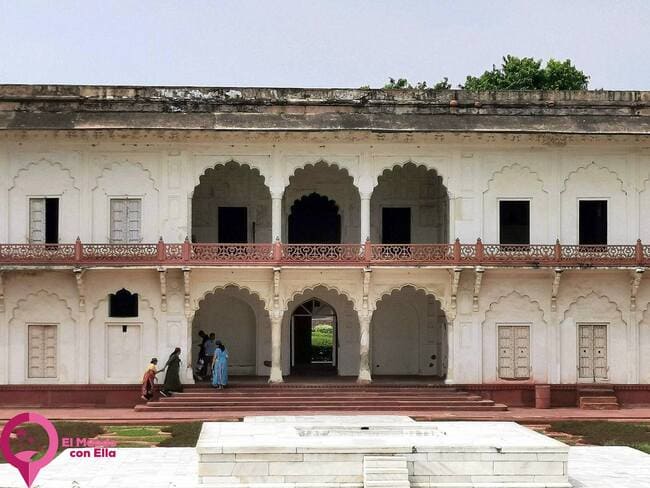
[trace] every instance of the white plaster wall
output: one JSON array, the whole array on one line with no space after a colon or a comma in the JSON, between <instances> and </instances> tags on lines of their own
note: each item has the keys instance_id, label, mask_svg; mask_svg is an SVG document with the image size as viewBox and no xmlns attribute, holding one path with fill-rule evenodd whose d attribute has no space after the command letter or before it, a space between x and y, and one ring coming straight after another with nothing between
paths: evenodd
<instances>
[{"instance_id":1,"label":"white plaster wall","mask_svg":"<svg viewBox=\"0 0 650 488\"><path fill-rule=\"evenodd\" d=\"M437 300L431 295L427 295L422 291L408 286L381 299L373 315L371 325L371 370L373 375L423 375L444 377L446 373L447 354L446 317Z\"/></svg>"},{"instance_id":2,"label":"white plaster wall","mask_svg":"<svg viewBox=\"0 0 650 488\"><path fill-rule=\"evenodd\" d=\"M69 168L56 160L40 159L35 161L22 162L9 183L10 185L8 192L9 210L11 217L10 225L9 242L18 243L24 243L29 242L29 198L59 198L59 242L66 243L73 242L80 233L79 223L80 211L80 190L79 185ZM73 157L73 165L76 166L76 157Z\"/></svg>"}]
</instances>

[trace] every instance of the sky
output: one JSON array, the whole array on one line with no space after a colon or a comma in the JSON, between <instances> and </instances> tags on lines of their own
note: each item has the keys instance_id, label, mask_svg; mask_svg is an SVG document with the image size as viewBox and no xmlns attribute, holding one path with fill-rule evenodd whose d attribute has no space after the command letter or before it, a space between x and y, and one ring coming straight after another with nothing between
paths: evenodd
<instances>
[{"instance_id":1,"label":"sky","mask_svg":"<svg viewBox=\"0 0 650 488\"><path fill-rule=\"evenodd\" d=\"M0 83L222 86L358 87L365 85L380 87L392 76L433 83L446 76L455 87L469 74L477 75L499 63L505 54L545 59L570 59L590 77L590 89L650 90L650 0L258 0L83 0L0 0Z\"/></svg>"}]
</instances>

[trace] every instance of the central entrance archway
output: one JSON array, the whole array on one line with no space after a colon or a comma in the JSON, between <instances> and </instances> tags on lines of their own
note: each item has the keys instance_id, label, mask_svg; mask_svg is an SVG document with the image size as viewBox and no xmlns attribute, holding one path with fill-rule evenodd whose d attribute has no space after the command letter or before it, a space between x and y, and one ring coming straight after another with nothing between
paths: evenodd
<instances>
[{"instance_id":1,"label":"central entrance archway","mask_svg":"<svg viewBox=\"0 0 650 488\"><path fill-rule=\"evenodd\" d=\"M337 368L337 316L333 307L318 298L312 298L299 305L294 311L291 318L291 366L292 374L336 374Z\"/></svg>"},{"instance_id":2,"label":"central entrance archway","mask_svg":"<svg viewBox=\"0 0 650 488\"><path fill-rule=\"evenodd\" d=\"M341 218L338 207L334 201L317 193L312 193L296 200L291 209L288 221L288 237L289 243L296 244L315 243L336 244L341 242Z\"/></svg>"}]
</instances>

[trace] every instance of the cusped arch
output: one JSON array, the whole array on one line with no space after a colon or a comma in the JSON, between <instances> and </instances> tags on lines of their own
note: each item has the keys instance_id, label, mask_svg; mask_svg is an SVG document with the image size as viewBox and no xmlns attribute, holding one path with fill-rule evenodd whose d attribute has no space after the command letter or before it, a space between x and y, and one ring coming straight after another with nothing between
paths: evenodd
<instances>
[{"instance_id":1,"label":"cusped arch","mask_svg":"<svg viewBox=\"0 0 650 488\"><path fill-rule=\"evenodd\" d=\"M576 297L568 306L565 310L562 316L563 323L569 315L575 315L575 311L577 307L586 301L591 301L590 310L590 315L595 317L602 316L602 314L598 313L600 305L601 312L607 308L615 310L617 316L622 324L627 324L623 317L623 313L618 304L605 295L601 295L593 291L589 292L589 293Z\"/></svg>"},{"instance_id":2,"label":"cusped arch","mask_svg":"<svg viewBox=\"0 0 650 488\"><path fill-rule=\"evenodd\" d=\"M343 288L324 283L319 283L317 284L307 285L298 290L294 290L291 294L287 295L283 301L283 311L288 311L289 305L295 301L297 297L310 292L317 294L318 288L333 292L337 294L345 297L348 302L350 302L354 310L358 313L359 309L358 304L353 295L353 294Z\"/></svg>"},{"instance_id":3,"label":"cusped arch","mask_svg":"<svg viewBox=\"0 0 650 488\"><path fill-rule=\"evenodd\" d=\"M31 168L35 167L42 164L48 165L59 170L67 175L67 177L71 182L71 187L79 191L81 190L76 184L76 180L70 169L64 166L61 162L49 160L50 159L42 158L36 161L33 161L22 167L18 170L12 179L12 183L8 191L12 190L17 186L17 182L24 174L28 174Z\"/></svg>"},{"instance_id":4,"label":"cusped arch","mask_svg":"<svg viewBox=\"0 0 650 488\"><path fill-rule=\"evenodd\" d=\"M528 166L522 165L516 162L512 164L506 164L492 174L487 183L484 191L483 192L484 194L490 191L495 181L498 177L507 175L509 173L519 172L520 173L529 173L539 184L540 190L547 194L549 192L544 188L544 183L539 174Z\"/></svg>"},{"instance_id":5,"label":"cusped arch","mask_svg":"<svg viewBox=\"0 0 650 488\"><path fill-rule=\"evenodd\" d=\"M340 163L331 161L324 159L319 159L314 161L306 161L295 165L290 168L288 172L288 176L285 182L285 186L291 185L295 179L305 174L305 172L314 170L323 169L332 170L342 174L345 182L351 184L358 190L358 177L351 174L349 169Z\"/></svg>"},{"instance_id":6,"label":"cusped arch","mask_svg":"<svg viewBox=\"0 0 650 488\"><path fill-rule=\"evenodd\" d=\"M48 298L52 298L63 305L71 322L76 323L72 309L66 300L55 293L44 289L43 289L30 293L26 296L18 300L11 312L10 316L9 323L13 323L14 320L18 319L21 311L25 311L30 310L23 308L24 304L29 302L29 300L35 298L41 301Z\"/></svg>"},{"instance_id":7,"label":"cusped arch","mask_svg":"<svg viewBox=\"0 0 650 488\"><path fill-rule=\"evenodd\" d=\"M540 303L536 300L525 294L523 294L515 290L514 290L507 294L502 295L492 302L491 302L486 311L484 320L481 322L484 324L493 318L494 315L498 312L501 307L508 307L512 309L511 302L518 303L523 302L533 306L541 318L542 322L546 323L544 311Z\"/></svg>"},{"instance_id":8,"label":"cusped arch","mask_svg":"<svg viewBox=\"0 0 650 488\"><path fill-rule=\"evenodd\" d=\"M101 185L100 181L107 177L119 168L138 168L146 177L151 183L152 188L159 193L159 189L155 179L150 170L146 168L143 164L137 161L123 160L125 161L115 161L103 168L100 174L95 180L95 184L91 191L93 192L98 189Z\"/></svg>"},{"instance_id":9,"label":"cusped arch","mask_svg":"<svg viewBox=\"0 0 650 488\"><path fill-rule=\"evenodd\" d=\"M377 308L380 301L390 296L394 296L403 290L409 288L414 290L417 292L421 292L425 295L432 295L440 304L441 308L449 320L452 316L448 304L440 292L440 290L435 290L422 285L420 285L413 283L407 283L388 287L375 294L374 298L371 302L371 311L374 312Z\"/></svg>"},{"instance_id":10,"label":"cusped arch","mask_svg":"<svg viewBox=\"0 0 650 488\"><path fill-rule=\"evenodd\" d=\"M373 182L373 192L380 183L380 178L387 177L392 173L401 171L408 167L417 170L423 170L426 172L424 173L433 172L436 178L444 188L447 194L448 198L453 198L449 188L449 178L441 172L439 168L432 165L428 165L411 159L409 159L396 163L386 164L380 167Z\"/></svg>"},{"instance_id":11,"label":"cusped arch","mask_svg":"<svg viewBox=\"0 0 650 488\"><path fill-rule=\"evenodd\" d=\"M144 295L138 291L130 292L138 295L138 299L143 304L146 309L150 311L153 318L156 323L158 322L156 310L149 299ZM92 309L90 317L89 324L93 322L97 316L97 312L103 304L107 306L109 298L110 293L107 293L104 297L98 300L95 305ZM117 289L112 293L115 293L121 289ZM139 317L143 314L139 312ZM108 314L108 308L107 310L107 316Z\"/></svg>"},{"instance_id":12,"label":"cusped arch","mask_svg":"<svg viewBox=\"0 0 650 488\"><path fill-rule=\"evenodd\" d=\"M627 193L625 189L625 185L618 173L606 167L598 165L593 161L588 164L582 166L570 172L563 181L562 189L560 193L564 193L567 189L568 182L575 176L583 172L586 172L590 170L595 169L596 171L606 173L614 177L618 182L620 187L620 191L627 195Z\"/></svg>"},{"instance_id":13,"label":"cusped arch","mask_svg":"<svg viewBox=\"0 0 650 488\"><path fill-rule=\"evenodd\" d=\"M266 181L266 176L262 173L263 169L261 165L248 161L244 162L234 158L232 158L225 160L220 160L207 162L202 165L199 170L194 176L195 185L194 186L190 197L193 195L194 191L202 182L202 178L217 170L217 168L222 168L226 169L234 167L240 168L244 170L252 172L255 178L261 178L261 184L270 192L270 188Z\"/></svg>"},{"instance_id":14,"label":"cusped arch","mask_svg":"<svg viewBox=\"0 0 650 488\"><path fill-rule=\"evenodd\" d=\"M262 304L262 309L268 313L271 311L272 305L271 300L265 299L260 292L244 285L233 282L229 282L214 287L205 291L199 298L195 300L195 305L189 318L189 322L191 323L200 307L202 302L204 302L210 295L214 295L220 291L227 291L231 289L244 292L249 297L253 300L257 301Z\"/></svg>"}]
</instances>

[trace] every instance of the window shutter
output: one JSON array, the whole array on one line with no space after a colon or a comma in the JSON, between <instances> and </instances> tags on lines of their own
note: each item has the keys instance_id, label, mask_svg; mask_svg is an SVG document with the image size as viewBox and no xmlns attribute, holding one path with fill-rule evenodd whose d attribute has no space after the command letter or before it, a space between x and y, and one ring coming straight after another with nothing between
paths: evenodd
<instances>
[{"instance_id":1,"label":"window shutter","mask_svg":"<svg viewBox=\"0 0 650 488\"><path fill-rule=\"evenodd\" d=\"M514 371L515 367L514 362L513 346L512 327L508 326L500 326L498 329L499 357L498 355L499 371L499 377L509 379L514 378Z\"/></svg>"},{"instance_id":2,"label":"window shutter","mask_svg":"<svg viewBox=\"0 0 650 488\"><path fill-rule=\"evenodd\" d=\"M128 234L128 243L139 243L141 240L141 199L130 199L126 201Z\"/></svg>"},{"instance_id":3,"label":"window shutter","mask_svg":"<svg viewBox=\"0 0 650 488\"><path fill-rule=\"evenodd\" d=\"M45 242L45 198L33 198L29 200L29 216L30 220L29 225L29 243L40 244Z\"/></svg>"},{"instance_id":4,"label":"window shutter","mask_svg":"<svg viewBox=\"0 0 650 488\"><path fill-rule=\"evenodd\" d=\"M126 200L122 199L110 199L110 239L111 243L125 243L126 217L127 219L126 210Z\"/></svg>"},{"instance_id":5,"label":"window shutter","mask_svg":"<svg viewBox=\"0 0 650 488\"><path fill-rule=\"evenodd\" d=\"M519 379L529 378L530 374L529 336L530 328L527 326L521 326L517 327L514 327L515 337L514 349L515 361L515 377Z\"/></svg>"}]
</instances>

